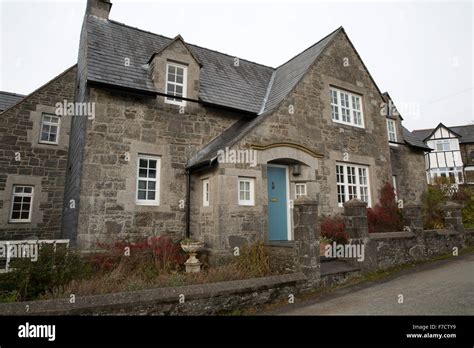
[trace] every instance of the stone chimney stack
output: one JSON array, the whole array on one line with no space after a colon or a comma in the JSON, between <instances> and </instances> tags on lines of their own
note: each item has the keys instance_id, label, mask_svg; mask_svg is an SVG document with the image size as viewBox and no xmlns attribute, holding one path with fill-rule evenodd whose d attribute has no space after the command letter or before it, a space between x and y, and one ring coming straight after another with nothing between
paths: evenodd
<instances>
[{"instance_id":1,"label":"stone chimney stack","mask_svg":"<svg viewBox=\"0 0 474 348\"><path fill-rule=\"evenodd\" d=\"M93 15L104 19L108 19L112 4L109 0L88 0L87 3L86 11L86 15Z\"/></svg>"}]
</instances>

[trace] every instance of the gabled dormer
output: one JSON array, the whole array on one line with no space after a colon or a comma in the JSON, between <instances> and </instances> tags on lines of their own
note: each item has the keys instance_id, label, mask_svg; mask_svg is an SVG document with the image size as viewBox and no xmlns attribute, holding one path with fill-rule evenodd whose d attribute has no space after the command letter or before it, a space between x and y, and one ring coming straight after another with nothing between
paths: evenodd
<instances>
[{"instance_id":1,"label":"gabled dormer","mask_svg":"<svg viewBox=\"0 0 474 348\"><path fill-rule=\"evenodd\" d=\"M403 120L388 92L384 92L382 95L384 101L384 105L381 105L381 113L386 117L387 133L388 138L390 146L397 147L399 143L403 143L403 137L401 125L401 121Z\"/></svg>"},{"instance_id":2,"label":"gabled dormer","mask_svg":"<svg viewBox=\"0 0 474 348\"><path fill-rule=\"evenodd\" d=\"M159 51L154 53L150 58L149 63L152 75L152 80L159 95L165 103L181 106L185 106L188 100L198 100L199 92L199 84L200 70L202 65L199 60L193 53L180 35L178 35L172 41Z\"/></svg>"}]
</instances>

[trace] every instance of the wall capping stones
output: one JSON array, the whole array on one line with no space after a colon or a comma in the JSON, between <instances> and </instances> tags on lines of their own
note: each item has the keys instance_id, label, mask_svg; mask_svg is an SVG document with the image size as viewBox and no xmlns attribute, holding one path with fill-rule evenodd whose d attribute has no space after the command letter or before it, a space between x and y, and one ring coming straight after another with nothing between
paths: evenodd
<instances>
[{"instance_id":1,"label":"wall capping stones","mask_svg":"<svg viewBox=\"0 0 474 348\"><path fill-rule=\"evenodd\" d=\"M215 283L193 285L178 287L169 287L99 295L77 297L74 304L69 303L69 298L40 301L32 301L0 304L0 315L44 315L77 314L101 314L112 313L137 314L141 311L148 311L154 314L169 312L187 314L216 314L219 308L230 302L228 298L233 297L237 300L230 303L226 310L241 309L246 306L250 308L258 304L268 303L279 297L288 297L290 289L294 295L300 285L306 281L305 275L301 273L293 273L266 277ZM248 293L250 301L241 301L243 295ZM179 303L180 295L184 295L185 303ZM28 312L24 311L26 305L30 306ZM198 300L212 301L204 304ZM280 288L281 294L276 293Z\"/></svg>"}]
</instances>

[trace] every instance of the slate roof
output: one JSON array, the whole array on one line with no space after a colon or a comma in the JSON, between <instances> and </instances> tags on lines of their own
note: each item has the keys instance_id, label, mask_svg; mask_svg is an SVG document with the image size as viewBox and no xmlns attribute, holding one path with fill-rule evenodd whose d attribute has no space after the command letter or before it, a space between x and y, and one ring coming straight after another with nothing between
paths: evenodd
<instances>
[{"instance_id":1,"label":"slate roof","mask_svg":"<svg viewBox=\"0 0 474 348\"><path fill-rule=\"evenodd\" d=\"M10 92L0 91L0 112L2 112L7 109L11 107L17 103L23 98L25 97L24 95L12 93Z\"/></svg>"},{"instance_id":2,"label":"slate roof","mask_svg":"<svg viewBox=\"0 0 474 348\"><path fill-rule=\"evenodd\" d=\"M150 70L147 62L153 54L160 51L174 39L169 38L144 31L110 20L106 20L93 16L87 16L88 35L87 68L89 81L104 83L154 93L155 89L152 82ZM239 67L233 66L235 57L190 44L186 44L203 66L201 70L199 98L204 102L237 109L257 114L260 110L274 69L239 58ZM124 66L125 57L130 59L130 66Z\"/></svg>"},{"instance_id":3,"label":"slate roof","mask_svg":"<svg viewBox=\"0 0 474 348\"><path fill-rule=\"evenodd\" d=\"M235 144L260 123L277 107L299 82L327 45L344 28L340 27L310 47L277 68L269 67L239 58L239 67L233 66L235 57L195 45L185 43L193 55L201 64L199 98L202 102L231 108L254 114L254 118L241 119L200 150L188 162L189 169L206 163L216 157L218 150ZM87 81L113 85L149 93L156 93L148 63L152 56L166 48L174 39L137 29L115 21L102 19L94 16L87 16ZM403 138L409 145L430 150L404 127ZM124 66L125 57L130 59L130 66Z\"/></svg>"},{"instance_id":4,"label":"slate roof","mask_svg":"<svg viewBox=\"0 0 474 348\"><path fill-rule=\"evenodd\" d=\"M465 125L461 126L445 127L460 136L459 141L461 143L474 143L474 125ZM422 141L428 137L429 137L435 128L430 129L425 129L415 130L411 133L418 139Z\"/></svg>"},{"instance_id":5,"label":"slate roof","mask_svg":"<svg viewBox=\"0 0 474 348\"><path fill-rule=\"evenodd\" d=\"M402 135L403 139L408 145L419 148L429 151L433 150L430 148L412 132L410 132L407 128L402 125Z\"/></svg>"}]
</instances>

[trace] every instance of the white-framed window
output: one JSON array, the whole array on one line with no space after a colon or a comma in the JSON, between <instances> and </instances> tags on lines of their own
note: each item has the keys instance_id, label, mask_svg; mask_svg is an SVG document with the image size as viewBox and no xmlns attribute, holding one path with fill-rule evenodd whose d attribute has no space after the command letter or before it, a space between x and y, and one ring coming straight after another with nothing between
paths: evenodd
<instances>
[{"instance_id":1,"label":"white-framed window","mask_svg":"<svg viewBox=\"0 0 474 348\"><path fill-rule=\"evenodd\" d=\"M449 179L450 183L455 184L463 184L464 182L463 171L463 167L451 167L447 168L437 168L431 169L431 177L434 179L438 177L443 177ZM434 180L431 181L434 182Z\"/></svg>"},{"instance_id":2,"label":"white-framed window","mask_svg":"<svg viewBox=\"0 0 474 348\"><path fill-rule=\"evenodd\" d=\"M137 172L137 182L136 203L142 205L159 205L160 187L160 157L144 155L138 155Z\"/></svg>"},{"instance_id":3,"label":"white-framed window","mask_svg":"<svg viewBox=\"0 0 474 348\"><path fill-rule=\"evenodd\" d=\"M181 97L186 98L187 92L187 66L181 65L174 63L167 63L166 80L166 94L168 95ZM178 98L166 97L165 102L172 104L183 106L186 105L186 101Z\"/></svg>"},{"instance_id":4,"label":"white-framed window","mask_svg":"<svg viewBox=\"0 0 474 348\"><path fill-rule=\"evenodd\" d=\"M34 186L14 185L12 193L12 201L10 217L9 222L31 222L32 206L33 204Z\"/></svg>"},{"instance_id":5,"label":"white-framed window","mask_svg":"<svg viewBox=\"0 0 474 348\"><path fill-rule=\"evenodd\" d=\"M397 184L397 177L394 175L392 175L392 185L394 192L396 202L397 201L398 201Z\"/></svg>"},{"instance_id":6,"label":"white-framed window","mask_svg":"<svg viewBox=\"0 0 474 348\"><path fill-rule=\"evenodd\" d=\"M203 193L203 206L207 207L208 205L209 207L210 199L210 184L209 179L206 179L202 181Z\"/></svg>"},{"instance_id":7,"label":"white-framed window","mask_svg":"<svg viewBox=\"0 0 474 348\"><path fill-rule=\"evenodd\" d=\"M362 107L362 103L361 96L345 91L341 90L331 87L330 90L331 108L332 120L336 122L354 126L364 128L363 112Z\"/></svg>"},{"instance_id":8,"label":"white-framed window","mask_svg":"<svg viewBox=\"0 0 474 348\"><path fill-rule=\"evenodd\" d=\"M393 142L395 143L397 142L396 125L396 124L395 120L389 119L387 119L387 130L389 142ZM389 144L393 146L398 145L396 144Z\"/></svg>"},{"instance_id":9,"label":"white-framed window","mask_svg":"<svg viewBox=\"0 0 474 348\"><path fill-rule=\"evenodd\" d=\"M450 141L449 139L444 139L446 140L442 140L436 141L435 147L436 145L435 151L438 152L450 151L451 150Z\"/></svg>"},{"instance_id":10,"label":"white-framed window","mask_svg":"<svg viewBox=\"0 0 474 348\"><path fill-rule=\"evenodd\" d=\"M60 125L60 117L52 114L42 114L41 124L40 131L40 138L38 142L48 144L58 144Z\"/></svg>"},{"instance_id":11,"label":"white-framed window","mask_svg":"<svg viewBox=\"0 0 474 348\"><path fill-rule=\"evenodd\" d=\"M255 200L254 185L255 179L253 178L243 177L239 177L238 180L238 204L241 205L248 206L252 206L255 204Z\"/></svg>"},{"instance_id":12,"label":"white-framed window","mask_svg":"<svg viewBox=\"0 0 474 348\"><path fill-rule=\"evenodd\" d=\"M342 207L345 202L355 198L357 198L365 202L370 206L370 199L369 182L368 167L364 166L342 163L338 163L336 166L337 193L338 205Z\"/></svg>"},{"instance_id":13,"label":"white-framed window","mask_svg":"<svg viewBox=\"0 0 474 348\"><path fill-rule=\"evenodd\" d=\"M298 200L299 197L303 197L307 195L306 186L307 188L306 183L296 183L295 186L295 196Z\"/></svg>"}]
</instances>

